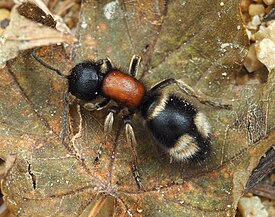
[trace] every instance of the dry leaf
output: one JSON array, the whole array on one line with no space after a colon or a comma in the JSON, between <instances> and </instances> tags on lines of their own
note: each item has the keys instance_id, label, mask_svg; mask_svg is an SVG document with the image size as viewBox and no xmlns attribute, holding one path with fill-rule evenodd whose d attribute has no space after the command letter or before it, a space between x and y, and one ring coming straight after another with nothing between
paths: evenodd
<instances>
[{"instance_id":1,"label":"dry leaf","mask_svg":"<svg viewBox=\"0 0 275 217\"><path fill-rule=\"evenodd\" d=\"M40 24L30 20L20 15L17 10L17 7L13 7L11 14L11 20L9 25L6 29L1 37L0 46L0 68L4 68L6 61L16 57L18 55L19 51L28 49L33 48L39 46L47 45L59 43L75 43L75 37L70 34L65 34L54 29Z\"/></svg>"},{"instance_id":2,"label":"dry leaf","mask_svg":"<svg viewBox=\"0 0 275 217\"><path fill-rule=\"evenodd\" d=\"M210 160L201 165L188 165L175 162L169 163L169 158L157 145L144 127L140 116L134 116L133 124L138 142L137 152L142 181L146 191L140 191L133 177L131 168L132 152L122 133L115 144L116 131L121 123L121 118L117 116L113 133L104 148L99 167L93 164L103 133L103 123L108 111L90 112L73 103L70 108L70 123L73 130L66 140L72 142L66 148L60 144L61 118L64 103L62 99L67 86L58 75L42 67L28 55L22 56L10 64L8 68L2 71L0 87L1 146L0 157L5 160L12 152L17 154L16 162L2 182L2 189L7 206L14 215L29 216L121 216L233 216L239 199L243 192L248 178L261 157L274 142L275 113L273 108L274 100L274 71L269 74L268 82L264 84L235 86L235 76L241 68L246 53L247 41L239 13L239 1L226 2L222 5L217 1L194 1L153 2L141 1L99 3L94 1L83 1L81 19L78 30L79 44L76 56L77 62L90 58L104 58L108 56L116 63L127 66L133 53L144 57L139 74L148 86L168 77L181 78L198 92L206 95L214 100L230 102L234 106L231 110L212 107L201 103L200 108L206 113L212 126L213 136L213 153ZM43 60L60 69L64 69L63 54L57 49L44 51ZM170 90L180 92L174 85Z\"/></svg>"}]
</instances>

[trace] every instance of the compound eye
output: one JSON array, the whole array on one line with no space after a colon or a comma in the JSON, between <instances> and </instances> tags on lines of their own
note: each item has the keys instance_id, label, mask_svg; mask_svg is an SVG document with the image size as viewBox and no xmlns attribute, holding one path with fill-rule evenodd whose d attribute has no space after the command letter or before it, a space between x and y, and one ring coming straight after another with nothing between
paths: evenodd
<instances>
[{"instance_id":1,"label":"compound eye","mask_svg":"<svg viewBox=\"0 0 275 217\"><path fill-rule=\"evenodd\" d=\"M69 92L73 95L80 99L85 100L92 100L96 98L100 91L100 87L101 79L99 75L100 75L100 66L97 64L93 62L84 62L86 63L81 63L76 65L72 70L71 74L68 78L69 84Z\"/></svg>"}]
</instances>

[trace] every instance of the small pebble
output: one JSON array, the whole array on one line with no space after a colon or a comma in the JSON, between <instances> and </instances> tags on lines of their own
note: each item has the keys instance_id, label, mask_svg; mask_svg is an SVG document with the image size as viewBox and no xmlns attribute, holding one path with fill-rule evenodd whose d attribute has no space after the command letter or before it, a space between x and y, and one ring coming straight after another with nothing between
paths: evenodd
<instances>
[{"instance_id":1,"label":"small pebble","mask_svg":"<svg viewBox=\"0 0 275 217\"><path fill-rule=\"evenodd\" d=\"M256 54L255 45L256 44L252 44L249 48L249 50L244 62L244 65L249 72L253 72L262 67L263 65L258 59Z\"/></svg>"},{"instance_id":2,"label":"small pebble","mask_svg":"<svg viewBox=\"0 0 275 217\"><path fill-rule=\"evenodd\" d=\"M256 15L252 17L252 19L251 23L255 26L259 26L261 23L261 21L259 15Z\"/></svg>"},{"instance_id":3,"label":"small pebble","mask_svg":"<svg viewBox=\"0 0 275 217\"><path fill-rule=\"evenodd\" d=\"M239 202L238 207L239 210L241 214L241 216L246 217L268 217L268 214L261 201L259 197L255 196L253 197L242 197Z\"/></svg>"},{"instance_id":4,"label":"small pebble","mask_svg":"<svg viewBox=\"0 0 275 217\"><path fill-rule=\"evenodd\" d=\"M266 5L271 5L275 4L275 0L263 0Z\"/></svg>"},{"instance_id":5,"label":"small pebble","mask_svg":"<svg viewBox=\"0 0 275 217\"><path fill-rule=\"evenodd\" d=\"M265 38L260 42L255 45L255 48L258 60L259 60L266 66L269 71L272 71L275 67L275 43L271 40L267 38Z\"/></svg>"},{"instance_id":6,"label":"small pebble","mask_svg":"<svg viewBox=\"0 0 275 217\"><path fill-rule=\"evenodd\" d=\"M248 11L250 16L260 15L265 13L265 9L263 5L261 4L251 4L249 7L249 11Z\"/></svg>"},{"instance_id":7,"label":"small pebble","mask_svg":"<svg viewBox=\"0 0 275 217\"><path fill-rule=\"evenodd\" d=\"M275 22L274 22L272 23L266 28L265 27L261 28L260 29L256 34L255 32L255 40L259 41L265 38L271 39L275 44Z\"/></svg>"}]
</instances>

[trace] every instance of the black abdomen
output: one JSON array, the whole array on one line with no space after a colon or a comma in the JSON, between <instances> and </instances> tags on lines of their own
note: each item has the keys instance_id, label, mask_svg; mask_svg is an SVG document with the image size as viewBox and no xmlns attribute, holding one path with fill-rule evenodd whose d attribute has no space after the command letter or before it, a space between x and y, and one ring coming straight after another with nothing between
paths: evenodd
<instances>
[{"instance_id":1,"label":"black abdomen","mask_svg":"<svg viewBox=\"0 0 275 217\"><path fill-rule=\"evenodd\" d=\"M142 111L142 115L146 120L148 128L150 129L153 135L160 144L160 145L166 149L171 156L178 160L186 160L191 159L204 158L209 154L210 148L210 127L206 118L201 112L198 112L196 108L189 102L177 96L164 94L165 95L158 95L151 97L149 101L143 104Z\"/></svg>"}]
</instances>

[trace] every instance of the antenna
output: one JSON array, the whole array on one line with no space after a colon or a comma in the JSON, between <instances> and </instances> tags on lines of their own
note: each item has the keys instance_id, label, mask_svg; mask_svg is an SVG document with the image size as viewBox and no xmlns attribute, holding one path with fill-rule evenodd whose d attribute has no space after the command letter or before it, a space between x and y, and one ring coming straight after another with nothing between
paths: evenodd
<instances>
[{"instance_id":1,"label":"antenna","mask_svg":"<svg viewBox=\"0 0 275 217\"><path fill-rule=\"evenodd\" d=\"M35 50L33 50L31 54L35 59L36 60L42 65L47 68L51 70L56 72L56 73L62 77L67 78L67 76L59 70L55 68L44 62L41 58L36 55Z\"/></svg>"}]
</instances>

